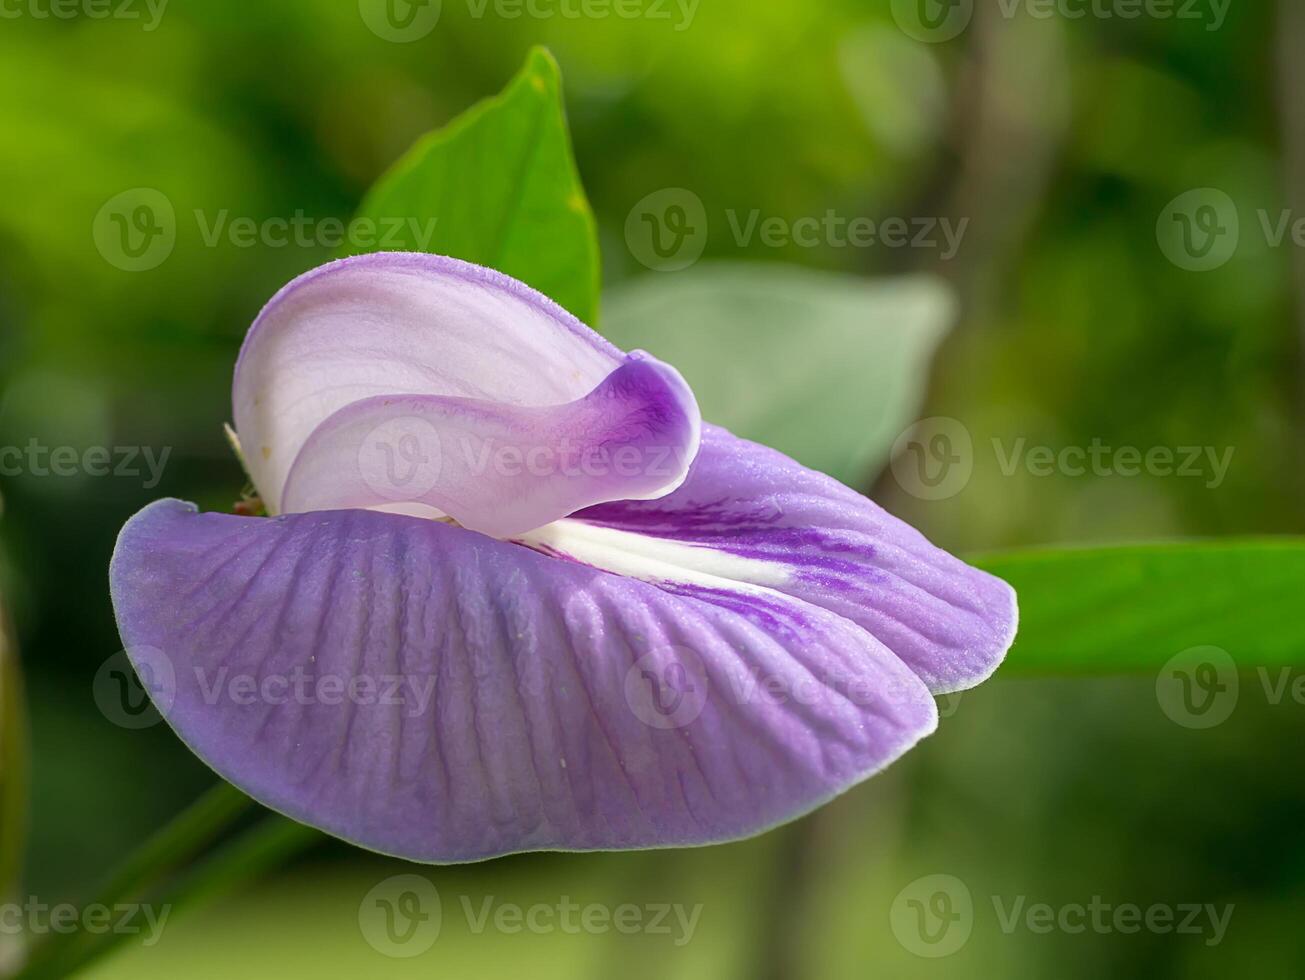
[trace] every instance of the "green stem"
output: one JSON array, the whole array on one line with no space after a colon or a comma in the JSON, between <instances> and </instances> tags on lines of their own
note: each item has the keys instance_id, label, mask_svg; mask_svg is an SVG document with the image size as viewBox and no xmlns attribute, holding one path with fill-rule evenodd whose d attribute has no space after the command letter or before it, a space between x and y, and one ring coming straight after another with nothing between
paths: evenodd
<instances>
[{"instance_id":1,"label":"green stem","mask_svg":"<svg viewBox=\"0 0 1305 980\"><path fill-rule=\"evenodd\" d=\"M109 907L134 900L207 848L254 806L253 801L228 783L220 782L130 856L112 875L90 904ZM34 946L27 966L17 975L22 978L67 975L47 972L47 965L63 960L69 950L100 944L105 936L80 932L51 934Z\"/></svg>"},{"instance_id":2,"label":"green stem","mask_svg":"<svg viewBox=\"0 0 1305 980\"><path fill-rule=\"evenodd\" d=\"M270 815L187 873L181 875L152 897L152 905L166 912L169 921L181 909L186 909L219 899L249 880L261 876L322 839L318 831L276 815ZM93 964L130 938L126 933L108 932L86 938L86 942L65 945L57 954L32 964L17 980L51 980L69 976Z\"/></svg>"}]
</instances>

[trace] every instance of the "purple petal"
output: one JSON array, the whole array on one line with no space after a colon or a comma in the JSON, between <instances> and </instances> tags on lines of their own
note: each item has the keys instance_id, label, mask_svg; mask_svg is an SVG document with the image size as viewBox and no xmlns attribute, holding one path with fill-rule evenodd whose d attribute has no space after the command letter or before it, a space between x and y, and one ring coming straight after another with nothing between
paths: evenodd
<instances>
[{"instance_id":1,"label":"purple petal","mask_svg":"<svg viewBox=\"0 0 1305 980\"><path fill-rule=\"evenodd\" d=\"M610 500L659 498L680 485L699 446L700 416L692 393L677 371L646 355L633 355L582 400L554 407L523 407L490 401L442 396L379 396L354 402L332 415L311 434L292 467L280 503L286 513L404 504L406 512L424 516L412 504L429 508L431 516L450 516L464 527L499 537L523 533L590 505Z\"/></svg>"},{"instance_id":2,"label":"purple petal","mask_svg":"<svg viewBox=\"0 0 1305 980\"><path fill-rule=\"evenodd\" d=\"M236 368L233 389L234 420L248 472L272 513L279 512L283 485L299 450L320 423L354 401L380 395L437 395L480 399L520 406L558 405L581 399L622 363L623 354L547 298L501 273L449 258L415 253L377 253L331 262L292 281L267 304L248 333Z\"/></svg>"},{"instance_id":3,"label":"purple petal","mask_svg":"<svg viewBox=\"0 0 1305 980\"><path fill-rule=\"evenodd\" d=\"M119 629L138 662L168 661L174 687L156 700L179 735L217 771L274 809L370 848L426 861L466 860L526 849L587 849L709 843L748 835L805 812L892 761L935 727L935 706L920 680L867 632L824 610L761 588L682 585L674 591L556 559L444 523L368 511L319 512L265 519L198 513L180 501L159 501L136 516L122 532L110 571Z\"/></svg>"},{"instance_id":4,"label":"purple petal","mask_svg":"<svg viewBox=\"0 0 1305 980\"><path fill-rule=\"evenodd\" d=\"M704 425L699 452L682 487L657 501L605 503L575 515L578 520L630 534L623 542L656 537L675 549L675 564L700 568L723 578L761 584L836 613L863 627L908 664L936 694L969 688L987 678L1000 663L1013 640L1017 623L1016 597L1009 585L931 545L918 531L885 512L869 499L773 450L741 439L716 426ZM572 521L562 522L551 532L553 549L582 561L589 561L588 537L573 547ZM630 565L626 574L640 574Z\"/></svg>"}]
</instances>

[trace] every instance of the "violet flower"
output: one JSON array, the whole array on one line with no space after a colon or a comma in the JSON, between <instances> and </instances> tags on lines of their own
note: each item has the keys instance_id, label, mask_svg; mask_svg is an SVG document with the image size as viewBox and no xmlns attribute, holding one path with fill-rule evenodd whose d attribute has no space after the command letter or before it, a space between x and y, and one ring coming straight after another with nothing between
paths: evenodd
<instances>
[{"instance_id":1,"label":"violet flower","mask_svg":"<svg viewBox=\"0 0 1305 980\"><path fill-rule=\"evenodd\" d=\"M176 499L152 503L124 527L111 566L112 593L122 638L140 668L161 650L172 676L158 706L183 740L221 775L271 808L368 848L427 862L462 861L522 850L627 848L715 843L756 833L807 812L893 761L936 727L935 694L968 688L990 676L1013 640L1017 611L1010 586L944 553L860 494L773 451L701 422L694 396L677 371L645 354L624 354L543 296L500 273L443 257L383 252L334 262L296 279L271 300L250 329L235 370L234 421L245 464L272 518L206 513Z\"/></svg>"}]
</instances>

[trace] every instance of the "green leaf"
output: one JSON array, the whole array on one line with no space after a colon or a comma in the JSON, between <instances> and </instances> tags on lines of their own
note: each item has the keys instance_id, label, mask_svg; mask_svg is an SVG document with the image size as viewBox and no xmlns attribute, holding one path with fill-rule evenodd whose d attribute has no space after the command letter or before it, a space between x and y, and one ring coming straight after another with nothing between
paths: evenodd
<instances>
[{"instance_id":1,"label":"green leaf","mask_svg":"<svg viewBox=\"0 0 1305 980\"><path fill-rule=\"evenodd\" d=\"M501 94L477 104L443 128L424 137L369 191L357 216L375 221L378 249L423 251L449 255L497 269L537 288L588 324L596 323L600 285L599 254L595 221L578 176L565 117L558 64L545 49L534 48L521 71Z\"/></svg>"},{"instance_id":2,"label":"green leaf","mask_svg":"<svg viewBox=\"0 0 1305 980\"><path fill-rule=\"evenodd\" d=\"M924 390L930 359L954 317L954 302L942 281L927 277L869 280L774 264L725 264L647 277L609 292L602 332L621 348L643 348L679 368L695 391L705 418L742 436L775 447L801 462L855 486L865 484L886 461L896 436L914 418Z\"/></svg>"},{"instance_id":3,"label":"green leaf","mask_svg":"<svg viewBox=\"0 0 1305 980\"><path fill-rule=\"evenodd\" d=\"M1026 550L971 557L971 562L1011 582L1020 598L1021 622L1016 642L1001 672L1001 676L1154 672L1176 655L1196 646L1224 648L1243 669L1305 664L1305 617L1300 613L1305 589L1305 538L1282 538L1146 544L1093 548Z\"/></svg>"}]
</instances>

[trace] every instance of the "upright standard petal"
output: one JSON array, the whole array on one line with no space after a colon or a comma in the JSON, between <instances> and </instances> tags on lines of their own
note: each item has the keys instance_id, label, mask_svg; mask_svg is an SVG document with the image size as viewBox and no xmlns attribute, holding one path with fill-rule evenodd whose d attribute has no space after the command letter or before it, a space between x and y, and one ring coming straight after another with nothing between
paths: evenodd
<instances>
[{"instance_id":1,"label":"upright standard petal","mask_svg":"<svg viewBox=\"0 0 1305 980\"><path fill-rule=\"evenodd\" d=\"M470 860L518 850L619 848L712 843L744 836L800 815L892 761L935 727L935 705L921 680L877 640L845 618L769 589L742 585L719 591L706 582L664 588L564 561L443 523L369 511L318 512L267 519L200 513L178 501L159 501L126 525L112 560L111 584L120 630L131 655L172 678L158 705L180 736L219 773L275 809L367 847L427 862Z\"/></svg>"},{"instance_id":2,"label":"upright standard petal","mask_svg":"<svg viewBox=\"0 0 1305 980\"><path fill-rule=\"evenodd\" d=\"M245 463L270 512L280 513L284 483L301 448L319 424L354 402L380 395L429 395L477 399L517 406L554 406L576 401L595 389L625 359L623 354L550 300L511 277L455 259L416 253L376 253L332 262L293 280L267 304L249 331L238 360L233 387L234 421Z\"/></svg>"},{"instance_id":3,"label":"upright standard petal","mask_svg":"<svg viewBox=\"0 0 1305 980\"><path fill-rule=\"evenodd\" d=\"M700 419L693 395L677 371L644 354L632 355L584 398L561 406L539 407L446 396L377 396L350 403L316 427L298 454L282 493L281 510L288 513L350 508L392 508L396 503L415 516L449 516L466 528L499 537L525 532L596 503L625 499L649 499L664 496L682 483L700 442Z\"/></svg>"}]
</instances>

